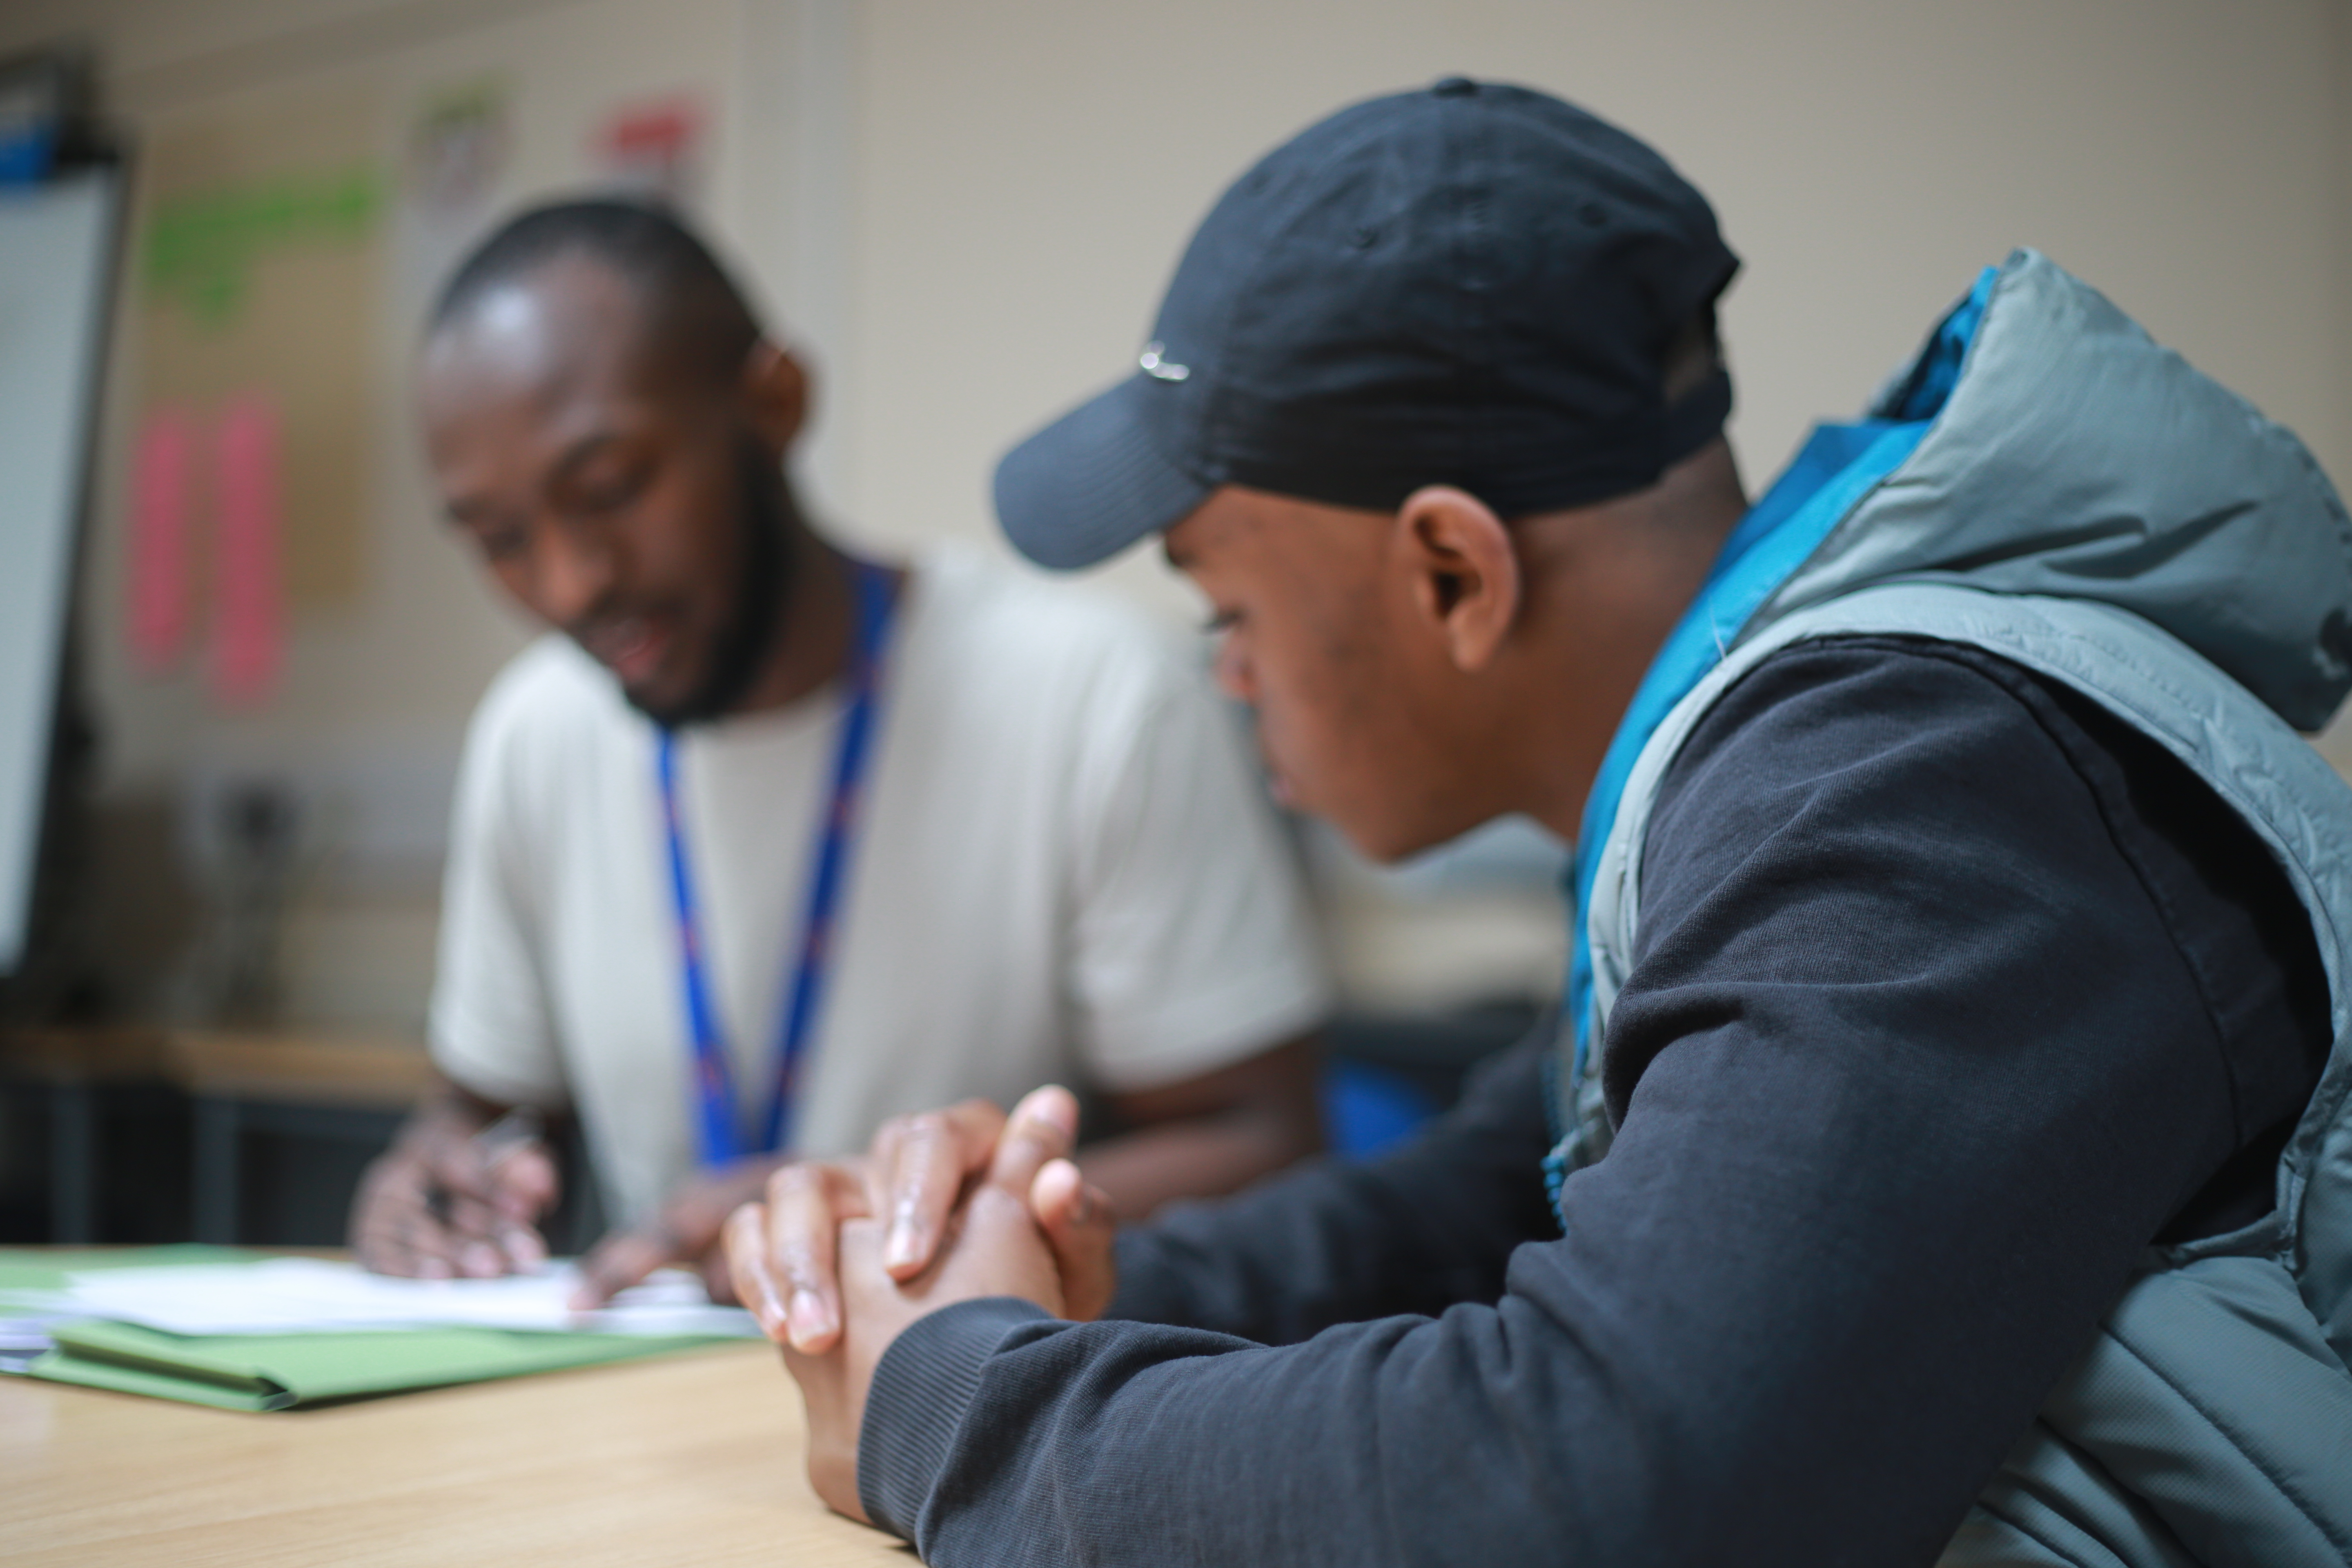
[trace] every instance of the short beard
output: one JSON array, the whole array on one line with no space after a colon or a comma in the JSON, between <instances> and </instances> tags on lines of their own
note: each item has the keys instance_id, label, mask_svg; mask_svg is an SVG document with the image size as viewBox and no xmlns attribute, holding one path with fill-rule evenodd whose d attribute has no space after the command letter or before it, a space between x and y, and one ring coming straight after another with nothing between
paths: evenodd
<instances>
[{"instance_id":1,"label":"short beard","mask_svg":"<svg viewBox=\"0 0 2352 1568\"><path fill-rule=\"evenodd\" d=\"M734 604L713 645L709 666L699 687L679 702L659 710L630 699L654 723L669 730L714 721L731 711L754 685L774 647L782 629L783 603L791 589L795 568L791 547L796 513L780 463L747 434L739 443L737 510L743 548Z\"/></svg>"}]
</instances>

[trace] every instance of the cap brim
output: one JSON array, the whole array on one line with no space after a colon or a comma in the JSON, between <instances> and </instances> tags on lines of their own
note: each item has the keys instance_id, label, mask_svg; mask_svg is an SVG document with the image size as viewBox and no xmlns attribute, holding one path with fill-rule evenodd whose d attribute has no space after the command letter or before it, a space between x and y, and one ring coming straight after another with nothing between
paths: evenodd
<instances>
[{"instance_id":1,"label":"cap brim","mask_svg":"<svg viewBox=\"0 0 2352 1568\"><path fill-rule=\"evenodd\" d=\"M1010 542L1026 557L1048 568L1071 569L1093 564L1180 521L1204 501L1213 487L1186 473L1163 456L1149 437L1145 400L1171 390L1139 374L1113 386L1021 442L999 462L992 490L1000 524Z\"/></svg>"}]
</instances>

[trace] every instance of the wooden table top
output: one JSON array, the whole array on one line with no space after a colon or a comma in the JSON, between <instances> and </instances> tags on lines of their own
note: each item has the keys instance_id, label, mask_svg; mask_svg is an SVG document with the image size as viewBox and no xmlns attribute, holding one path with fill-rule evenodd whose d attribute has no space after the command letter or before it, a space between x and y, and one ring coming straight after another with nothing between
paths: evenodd
<instances>
[{"instance_id":1,"label":"wooden table top","mask_svg":"<svg viewBox=\"0 0 2352 1568\"><path fill-rule=\"evenodd\" d=\"M824 1510L803 1473L803 1425L799 1396L767 1346L729 1345L626 1363L305 1411L248 1415L12 1377L0 1377L0 1558L11 1564L361 1564L548 1563L564 1568L670 1563L914 1567L913 1554L896 1541Z\"/></svg>"},{"instance_id":2,"label":"wooden table top","mask_svg":"<svg viewBox=\"0 0 2352 1568\"><path fill-rule=\"evenodd\" d=\"M0 1068L34 1081L69 1084L157 1081L177 1085L190 1093L243 1100L395 1110L408 1110L433 1081L434 1070L422 1040L352 1037L301 1030L243 1031L125 1026L115 1027L16 1029L0 1032Z\"/></svg>"}]
</instances>

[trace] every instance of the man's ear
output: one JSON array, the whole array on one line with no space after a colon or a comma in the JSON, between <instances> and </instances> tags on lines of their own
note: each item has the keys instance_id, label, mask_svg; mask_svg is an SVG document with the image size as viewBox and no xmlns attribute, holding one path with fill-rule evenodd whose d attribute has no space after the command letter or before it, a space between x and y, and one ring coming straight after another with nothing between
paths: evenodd
<instances>
[{"instance_id":1,"label":"man's ear","mask_svg":"<svg viewBox=\"0 0 2352 1568\"><path fill-rule=\"evenodd\" d=\"M781 455L797 437L805 422L810 398L809 376L797 360L782 348L763 338L755 342L746 357L740 386L754 429L762 440Z\"/></svg>"},{"instance_id":2,"label":"man's ear","mask_svg":"<svg viewBox=\"0 0 2352 1568\"><path fill-rule=\"evenodd\" d=\"M1395 516L1394 544L1403 567L1412 574L1416 606L1442 632L1454 665L1466 673L1483 669L1490 663L1515 624L1521 606L1523 581L1510 531L1486 504L1456 487L1424 486L1407 499Z\"/></svg>"}]
</instances>

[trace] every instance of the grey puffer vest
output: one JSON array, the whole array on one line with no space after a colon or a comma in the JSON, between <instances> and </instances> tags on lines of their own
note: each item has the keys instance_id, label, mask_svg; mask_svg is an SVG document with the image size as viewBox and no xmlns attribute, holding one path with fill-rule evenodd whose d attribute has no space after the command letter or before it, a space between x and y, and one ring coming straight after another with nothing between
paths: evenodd
<instances>
[{"instance_id":1,"label":"grey puffer vest","mask_svg":"<svg viewBox=\"0 0 2352 1568\"><path fill-rule=\"evenodd\" d=\"M2070 1564L2077 1568L2283 1567L2352 1564L2352 791L2295 731L2320 725L2352 679L2352 532L2339 500L2294 437L2152 342L2101 297L2039 256L2021 251L2001 269L1950 395L1911 456L1864 494L1727 644L1724 657L1653 731L1626 780L1581 912L1591 953L1594 1063L1563 1071L1564 1162L1571 1168L1604 1155L1611 1132L1596 1064L1638 933L1643 847L1658 787L1685 740L1722 692L1770 653L1808 639L1867 634L1921 636L1982 648L2084 693L2188 764L2269 847L2310 916L2330 985L2336 1044L2319 1086L2278 1163L2275 1211L2231 1234L2147 1252L2140 1272L1979 1497L1941 1559L1949 1568Z\"/></svg>"}]
</instances>

